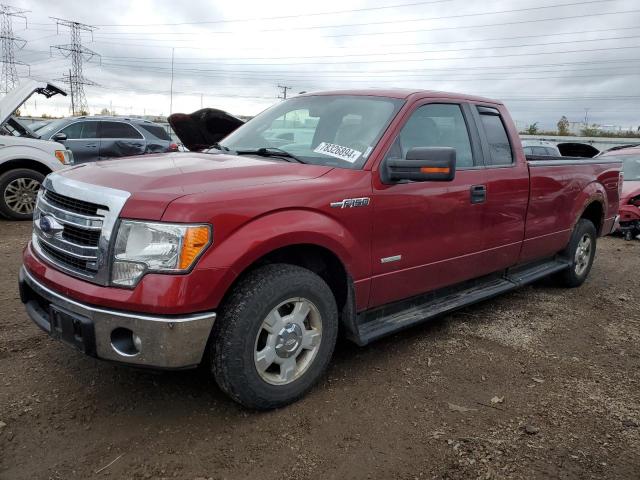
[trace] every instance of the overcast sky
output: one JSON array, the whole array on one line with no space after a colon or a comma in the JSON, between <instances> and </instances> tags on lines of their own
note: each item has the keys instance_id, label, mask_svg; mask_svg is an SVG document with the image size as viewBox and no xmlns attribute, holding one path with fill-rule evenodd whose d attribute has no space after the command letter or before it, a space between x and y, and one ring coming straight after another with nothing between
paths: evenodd
<instances>
[{"instance_id":1,"label":"overcast sky","mask_svg":"<svg viewBox=\"0 0 640 480\"><path fill-rule=\"evenodd\" d=\"M292 87L288 95L303 91L350 88L403 87L470 93L505 100L519 126L538 121L542 127L553 128L562 114L572 121L584 121L586 111L590 122L636 128L640 125L640 2L636 0L487 0L479 3L462 0L326 0L319 2L244 0L135 1L27 0L10 2L14 6L30 10L27 29L21 19L14 19L14 34L29 42L15 54L17 60L31 65L31 76L42 79L59 79L70 67L70 61L54 51L51 57L49 45L69 43L69 29L62 27L57 32L53 16L97 26L93 34L84 32L83 45L100 54L84 64L84 75L99 85L85 88L91 114L111 105L118 114L168 114L170 109L171 58L174 47L173 112L190 112L205 106L221 108L235 114L254 115L278 100L278 84ZM68 113L69 100L37 100L37 112L30 101L25 113ZM18 66L19 73L27 76L27 68Z\"/></svg>"}]
</instances>

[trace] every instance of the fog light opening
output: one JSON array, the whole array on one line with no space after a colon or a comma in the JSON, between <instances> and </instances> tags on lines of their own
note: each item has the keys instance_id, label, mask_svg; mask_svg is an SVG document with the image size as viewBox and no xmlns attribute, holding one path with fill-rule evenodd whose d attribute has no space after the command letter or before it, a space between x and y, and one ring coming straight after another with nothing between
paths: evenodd
<instances>
[{"instance_id":1,"label":"fog light opening","mask_svg":"<svg viewBox=\"0 0 640 480\"><path fill-rule=\"evenodd\" d=\"M142 346L141 338L128 329L120 327L115 329L111 333L111 346L120 355L131 357L139 354Z\"/></svg>"}]
</instances>

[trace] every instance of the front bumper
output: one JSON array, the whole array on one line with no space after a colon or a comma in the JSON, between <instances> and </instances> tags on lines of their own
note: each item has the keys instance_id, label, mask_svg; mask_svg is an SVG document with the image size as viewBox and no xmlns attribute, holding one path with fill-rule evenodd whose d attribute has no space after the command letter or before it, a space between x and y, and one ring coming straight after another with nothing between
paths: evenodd
<instances>
[{"instance_id":1,"label":"front bumper","mask_svg":"<svg viewBox=\"0 0 640 480\"><path fill-rule=\"evenodd\" d=\"M34 322L51 336L72 345L85 353L102 359L143 366L172 369L195 367L201 362L216 314L212 312L184 315L148 315L93 307L70 299L38 282L23 266L20 271L20 295L29 315Z\"/></svg>"}]
</instances>

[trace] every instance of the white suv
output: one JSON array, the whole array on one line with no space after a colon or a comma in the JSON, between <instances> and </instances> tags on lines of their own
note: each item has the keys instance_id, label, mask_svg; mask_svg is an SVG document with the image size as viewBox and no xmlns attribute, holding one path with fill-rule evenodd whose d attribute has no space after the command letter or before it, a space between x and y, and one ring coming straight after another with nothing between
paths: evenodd
<instances>
[{"instance_id":1,"label":"white suv","mask_svg":"<svg viewBox=\"0 0 640 480\"><path fill-rule=\"evenodd\" d=\"M72 153L59 143L52 141L41 140L13 117L14 112L35 93L41 94L48 98L57 94L67 95L64 91L50 83L28 80L9 92L0 101L0 216L16 220L31 219L35 203L36 195L45 176L53 171L59 170L73 163Z\"/></svg>"}]
</instances>

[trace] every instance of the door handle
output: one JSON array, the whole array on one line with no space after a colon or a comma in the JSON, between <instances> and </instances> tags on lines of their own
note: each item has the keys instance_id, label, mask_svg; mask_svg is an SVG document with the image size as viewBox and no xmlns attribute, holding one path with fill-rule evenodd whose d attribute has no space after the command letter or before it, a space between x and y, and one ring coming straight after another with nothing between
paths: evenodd
<instances>
[{"instance_id":1,"label":"door handle","mask_svg":"<svg viewBox=\"0 0 640 480\"><path fill-rule=\"evenodd\" d=\"M473 204L484 203L486 200L487 190L485 185L473 185L470 190L471 196L471 203Z\"/></svg>"},{"instance_id":2,"label":"door handle","mask_svg":"<svg viewBox=\"0 0 640 480\"><path fill-rule=\"evenodd\" d=\"M95 144L86 144L85 147L90 148L97 148L97 145Z\"/></svg>"}]
</instances>

